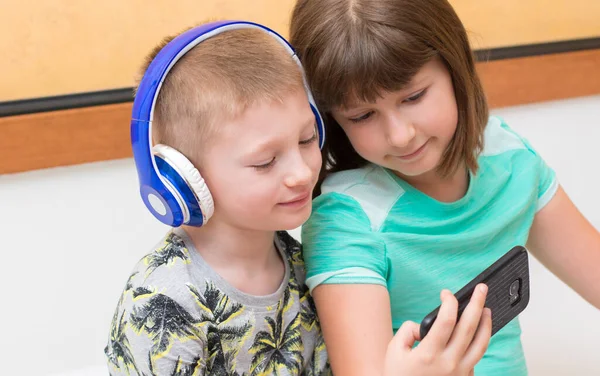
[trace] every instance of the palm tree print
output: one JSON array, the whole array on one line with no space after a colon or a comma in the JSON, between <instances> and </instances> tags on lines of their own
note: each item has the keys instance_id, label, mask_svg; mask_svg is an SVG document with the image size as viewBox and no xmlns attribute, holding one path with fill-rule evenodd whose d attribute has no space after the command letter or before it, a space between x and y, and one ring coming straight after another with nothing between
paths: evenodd
<instances>
[{"instance_id":1,"label":"palm tree print","mask_svg":"<svg viewBox=\"0 0 600 376\"><path fill-rule=\"evenodd\" d=\"M234 325L233 320L244 313L244 307L238 303L232 303L227 295L223 293L211 283L207 283L203 294L199 292L195 286L188 284L188 288L193 295L198 305L201 309L201 316L199 320L201 326L207 326L207 349L206 370L210 375L237 376L235 371L237 352L250 333L252 325L249 321L239 325Z\"/></svg>"},{"instance_id":2,"label":"palm tree print","mask_svg":"<svg viewBox=\"0 0 600 376\"><path fill-rule=\"evenodd\" d=\"M300 313L296 314L293 320L284 328L283 314L288 306L289 292L287 291L280 303L277 310L276 320L268 316L265 319L268 330L259 332L256 336L250 351L254 355L250 369L251 375L278 374L279 369L283 368L291 372L300 372L304 361L302 353L304 348L299 327L301 323L301 317Z\"/></svg>"},{"instance_id":3,"label":"palm tree print","mask_svg":"<svg viewBox=\"0 0 600 376\"><path fill-rule=\"evenodd\" d=\"M145 295L149 295L154 293L154 291L152 288L143 286L141 287L139 287L133 290L132 295L134 299L134 300L139 298L141 295L141 297L145 297Z\"/></svg>"},{"instance_id":4,"label":"palm tree print","mask_svg":"<svg viewBox=\"0 0 600 376\"><path fill-rule=\"evenodd\" d=\"M138 263L134 273L130 275L113 316L108 343L105 349L110 374L122 376L148 376L157 375L180 376L238 376L281 375L330 376L324 342L321 336L313 302L307 288L303 283L304 273L300 249L292 238L285 233L279 234L278 244L285 259L289 280L281 295L265 304L252 305L262 300L251 300L247 307L243 300L237 301L238 294L229 294L230 286L222 286L197 265L184 242L175 232L166 236L163 243ZM200 284L191 282L189 275L198 275L207 281Z\"/></svg>"},{"instance_id":5,"label":"palm tree print","mask_svg":"<svg viewBox=\"0 0 600 376\"><path fill-rule=\"evenodd\" d=\"M125 319L125 312L123 311L119 318L117 309L114 315L110 334L109 343L104 350L109 362L113 364L117 368L119 368L121 362L123 364L124 368L128 370L132 368L138 373L139 373L136 367L133 355L131 352L129 342L125 334L125 329L127 326L127 322Z\"/></svg>"},{"instance_id":6,"label":"palm tree print","mask_svg":"<svg viewBox=\"0 0 600 376\"><path fill-rule=\"evenodd\" d=\"M184 364L179 356L175 368L170 376L200 376L200 373L202 364L200 356L196 358L189 364Z\"/></svg>"},{"instance_id":7,"label":"palm tree print","mask_svg":"<svg viewBox=\"0 0 600 376\"><path fill-rule=\"evenodd\" d=\"M285 231L281 231L277 233L278 237L281 241L290 261L291 261L293 265L297 265L304 266L304 261L302 257L302 250L299 244Z\"/></svg>"},{"instance_id":8,"label":"palm tree print","mask_svg":"<svg viewBox=\"0 0 600 376\"><path fill-rule=\"evenodd\" d=\"M126 283L125 289L124 291L126 292L130 291L133 287L133 280L135 276L140 272L136 271L131 274Z\"/></svg>"},{"instance_id":9,"label":"palm tree print","mask_svg":"<svg viewBox=\"0 0 600 376\"><path fill-rule=\"evenodd\" d=\"M324 339L321 332L315 304L306 285L302 285L300 289L301 298L300 299L300 307L301 324L307 332L317 331L318 335L316 336L317 342L316 341L311 363L311 367L308 371L308 376L330 375L329 365L327 362L325 370L321 370L322 362L327 360L321 358L326 354L325 349L326 348Z\"/></svg>"},{"instance_id":10,"label":"palm tree print","mask_svg":"<svg viewBox=\"0 0 600 376\"><path fill-rule=\"evenodd\" d=\"M302 297L300 299L301 312L300 313L302 320L302 326L309 332L313 329L318 322L318 319L316 311L316 307L308 289L305 285L302 285L300 293Z\"/></svg>"},{"instance_id":11,"label":"palm tree print","mask_svg":"<svg viewBox=\"0 0 600 376\"><path fill-rule=\"evenodd\" d=\"M298 281L298 277L296 274L296 269L297 267L304 271L304 262L300 245L285 231L277 232L279 240L283 243L283 248L285 253L290 272L290 277L288 283L291 295L294 296L301 295L301 287Z\"/></svg>"},{"instance_id":12,"label":"palm tree print","mask_svg":"<svg viewBox=\"0 0 600 376\"><path fill-rule=\"evenodd\" d=\"M322 359L325 354L326 354L325 349L326 348L324 339L321 332L320 328L318 328L318 332L317 341L313 352L313 356L311 364L311 367L308 371L308 376L312 376L331 375L330 366L326 359ZM321 363L325 360L326 364L324 369L321 369Z\"/></svg>"},{"instance_id":13,"label":"palm tree print","mask_svg":"<svg viewBox=\"0 0 600 376\"><path fill-rule=\"evenodd\" d=\"M293 304L293 297L296 296L300 296L302 287L303 286L298 283L298 280L294 268L290 261L290 277L288 281L288 290L290 290L285 292L292 297L288 303L289 305Z\"/></svg>"},{"instance_id":14,"label":"palm tree print","mask_svg":"<svg viewBox=\"0 0 600 376\"><path fill-rule=\"evenodd\" d=\"M122 293L118 303L118 307L122 306L123 301L126 297L128 292L132 290L133 288L133 280L135 276L140 272L137 271L133 273L132 273L128 279L125 287L123 293ZM115 312L115 315L117 315L117 312Z\"/></svg>"},{"instance_id":15,"label":"palm tree print","mask_svg":"<svg viewBox=\"0 0 600 376\"><path fill-rule=\"evenodd\" d=\"M155 270L160 266L173 264L177 258L188 264L190 261L187 249L184 242L180 237L173 233L170 233L165 240L165 245L161 248L145 257L144 261L148 266L146 272L146 276L150 275Z\"/></svg>"},{"instance_id":16,"label":"palm tree print","mask_svg":"<svg viewBox=\"0 0 600 376\"><path fill-rule=\"evenodd\" d=\"M140 307L135 307L130 317L130 326L139 333L143 330L152 339L153 343L151 355L159 355L169 350L173 340L177 339L184 340L197 338L201 336L200 332L196 327L198 320L191 315L187 310L170 297L160 294L152 294L150 298ZM141 288L144 293L150 289Z\"/></svg>"}]
</instances>

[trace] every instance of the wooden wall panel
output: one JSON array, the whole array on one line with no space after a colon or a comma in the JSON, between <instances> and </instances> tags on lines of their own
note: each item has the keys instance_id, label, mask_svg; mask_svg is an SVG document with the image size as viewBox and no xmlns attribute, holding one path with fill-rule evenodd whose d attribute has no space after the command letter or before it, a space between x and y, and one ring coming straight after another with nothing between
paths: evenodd
<instances>
[{"instance_id":1,"label":"wooden wall panel","mask_svg":"<svg viewBox=\"0 0 600 376\"><path fill-rule=\"evenodd\" d=\"M600 49L593 50L556 54L492 61L478 64L478 71L483 83L491 107L501 107L582 96L600 94Z\"/></svg>"},{"instance_id":2,"label":"wooden wall panel","mask_svg":"<svg viewBox=\"0 0 600 376\"><path fill-rule=\"evenodd\" d=\"M131 102L122 104L109 105L40 113L0 118L0 151L4 157L0 159L0 174L105 160L123 158L131 156L129 132L129 121L131 114Z\"/></svg>"}]
</instances>

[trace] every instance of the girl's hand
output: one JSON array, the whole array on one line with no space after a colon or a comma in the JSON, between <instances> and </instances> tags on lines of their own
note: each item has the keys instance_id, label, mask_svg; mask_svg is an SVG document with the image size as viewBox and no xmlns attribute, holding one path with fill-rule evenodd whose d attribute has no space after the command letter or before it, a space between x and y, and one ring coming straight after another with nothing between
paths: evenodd
<instances>
[{"instance_id":1,"label":"girl's hand","mask_svg":"<svg viewBox=\"0 0 600 376\"><path fill-rule=\"evenodd\" d=\"M419 325L413 322L407 321L400 328L388 346L386 355L384 376L406 375L417 376L426 376L430 375L443 376L462 376L473 375L473 368L483 356L488 346L491 335L492 323L490 310L484 307L487 290L487 286L480 284L475 289L470 302L465 309L457 324L458 301L450 291L444 290L440 293L442 303L437 317L431 329L423 341L413 348L415 342L419 340Z\"/></svg>"}]
</instances>

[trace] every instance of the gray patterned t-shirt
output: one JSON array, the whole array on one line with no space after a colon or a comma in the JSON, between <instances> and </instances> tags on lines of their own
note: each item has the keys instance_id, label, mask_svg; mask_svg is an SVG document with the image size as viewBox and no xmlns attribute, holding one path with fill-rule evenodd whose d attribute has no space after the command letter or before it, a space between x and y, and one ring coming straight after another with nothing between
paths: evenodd
<instances>
[{"instance_id":1,"label":"gray patterned t-shirt","mask_svg":"<svg viewBox=\"0 0 600 376\"><path fill-rule=\"evenodd\" d=\"M279 289L272 295L256 297L241 292L222 279L203 259L182 230L174 230L167 235L160 245L137 264L124 289L113 318L108 345L105 349L110 375L240 375L329 375L330 371L325 346L313 302L304 283L305 274L300 245L286 232L277 232L276 244L285 262L285 277Z\"/></svg>"}]
</instances>

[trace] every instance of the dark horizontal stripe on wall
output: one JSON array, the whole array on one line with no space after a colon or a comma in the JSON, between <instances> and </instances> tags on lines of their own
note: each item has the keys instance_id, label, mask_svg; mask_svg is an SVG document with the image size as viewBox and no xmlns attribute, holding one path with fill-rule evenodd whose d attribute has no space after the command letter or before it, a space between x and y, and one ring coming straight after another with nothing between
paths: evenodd
<instances>
[{"instance_id":1,"label":"dark horizontal stripe on wall","mask_svg":"<svg viewBox=\"0 0 600 376\"><path fill-rule=\"evenodd\" d=\"M525 45L497 48L478 50L475 51L476 60L481 62L506 59L526 57L536 56L569 52L572 52L595 49L600 49L600 37L581 39Z\"/></svg>"},{"instance_id":2,"label":"dark horizontal stripe on wall","mask_svg":"<svg viewBox=\"0 0 600 376\"><path fill-rule=\"evenodd\" d=\"M12 101L6 102L0 102L0 117L11 116L52 111L131 102L133 98L133 88L122 88L118 89L65 95ZM480 62L563 53L596 49L600 49L600 37L564 41L488 49L475 51L476 58Z\"/></svg>"},{"instance_id":3,"label":"dark horizontal stripe on wall","mask_svg":"<svg viewBox=\"0 0 600 376\"><path fill-rule=\"evenodd\" d=\"M116 89L92 92L72 94L12 101L0 102L0 117L12 116L35 113L60 110L122 103L133 101L133 88L122 88Z\"/></svg>"}]
</instances>

